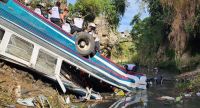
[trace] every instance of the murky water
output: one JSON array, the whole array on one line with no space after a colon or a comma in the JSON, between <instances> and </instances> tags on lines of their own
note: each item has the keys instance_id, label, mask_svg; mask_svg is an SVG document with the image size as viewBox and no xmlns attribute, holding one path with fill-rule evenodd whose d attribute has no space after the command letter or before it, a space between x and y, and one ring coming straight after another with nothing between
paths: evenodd
<instances>
[{"instance_id":1,"label":"murky water","mask_svg":"<svg viewBox=\"0 0 200 108\"><path fill-rule=\"evenodd\" d=\"M152 87L145 91L139 91L138 93L131 96L121 98L118 100L112 102L108 102L99 104L92 106L89 107L92 108L200 108L200 97L195 96L195 93L192 97L186 98L184 98L182 103L176 103L165 101L161 101L157 99L158 97L165 96L170 96L175 97L180 95L176 92L175 85L172 83L168 83L161 86L159 85Z\"/></svg>"},{"instance_id":2,"label":"murky water","mask_svg":"<svg viewBox=\"0 0 200 108\"><path fill-rule=\"evenodd\" d=\"M164 84L162 85L156 85L154 84L153 86L146 90L140 91L138 91L127 96L116 99L111 100L106 102L100 103L99 104L95 103L86 106L89 108L200 108L200 97L195 96L195 92L192 97L187 98L183 98L183 102L177 103L166 101L164 101L158 100L158 97L164 96L168 96L175 97L179 96L179 94L176 89L174 80L170 80L172 81L164 81ZM170 74L166 73L161 75L167 76L165 78L169 79L173 79L174 74Z\"/></svg>"}]
</instances>

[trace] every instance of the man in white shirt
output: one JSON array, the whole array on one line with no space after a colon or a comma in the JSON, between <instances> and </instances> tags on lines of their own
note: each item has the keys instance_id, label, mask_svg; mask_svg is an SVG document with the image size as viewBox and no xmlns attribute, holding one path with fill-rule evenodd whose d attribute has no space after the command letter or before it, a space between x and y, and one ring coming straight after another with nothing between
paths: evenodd
<instances>
[{"instance_id":1,"label":"man in white shirt","mask_svg":"<svg viewBox=\"0 0 200 108\"><path fill-rule=\"evenodd\" d=\"M62 17L61 19L65 22L62 24L62 29L67 32L70 33L71 33L71 27L70 22L71 24L71 19L69 18L65 18L68 17L69 11L67 7L66 7L63 12Z\"/></svg>"},{"instance_id":2,"label":"man in white shirt","mask_svg":"<svg viewBox=\"0 0 200 108\"><path fill-rule=\"evenodd\" d=\"M71 27L69 23L65 23L62 25L62 29L68 33L72 32L71 31Z\"/></svg>"},{"instance_id":3,"label":"man in white shirt","mask_svg":"<svg viewBox=\"0 0 200 108\"><path fill-rule=\"evenodd\" d=\"M35 9L34 12L38 14L38 15L42 15L41 7L42 6L38 4Z\"/></svg>"},{"instance_id":4,"label":"man in white shirt","mask_svg":"<svg viewBox=\"0 0 200 108\"><path fill-rule=\"evenodd\" d=\"M61 3L60 2L56 2L55 6L53 7L52 8L51 12L52 12L50 20L52 21L50 22L52 22L60 27L62 26L61 22L62 24L61 17L62 13L61 12L61 8L60 10Z\"/></svg>"},{"instance_id":5,"label":"man in white shirt","mask_svg":"<svg viewBox=\"0 0 200 108\"><path fill-rule=\"evenodd\" d=\"M132 74L132 72L136 72L137 71L137 67L136 64L127 64L125 65L124 66L124 67L127 71L128 74Z\"/></svg>"},{"instance_id":6,"label":"man in white shirt","mask_svg":"<svg viewBox=\"0 0 200 108\"><path fill-rule=\"evenodd\" d=\"M74 18L74 25L79 28L82 29L83 28L83 24L84 20L81 15L78 15L78 17Z\"/></svg>"},{"instance_id":7,"label":"man in white shirt","mask_svg":"<svg viewBox=\"0 0 200 108\"><path fill-rule=\"evenodd\" d=\"M90 34L94 37L95 43L95 50L99 52L100 52L100 41L99 43L100 40L98 34L96 32L96 24L92 23L89 24L88 33Z\"/></svg>"}]
</instances>

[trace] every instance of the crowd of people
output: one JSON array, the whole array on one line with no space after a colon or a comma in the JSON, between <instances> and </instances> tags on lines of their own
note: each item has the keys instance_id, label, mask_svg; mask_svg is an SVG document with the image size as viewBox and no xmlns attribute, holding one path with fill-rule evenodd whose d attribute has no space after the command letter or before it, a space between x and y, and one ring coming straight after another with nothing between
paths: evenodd
<instances>
[{"instance_id":1,"label":"crowd of people","mask_svg":"<svg viewBox=\"0 0 200 108\"><path fill-rule=\"evenodd\" d=\"M100 52L100 40L98 34L96 30L96 24L94 23L89 23L85 30L83 26L84 24L84 18L81 14L81 13L76 14L75 17L71 18L69 16L69 11L67 6L61 9L61 2L57 1L53 7L50 7L46 8L44 4L41 3L35 6L37 7L34 10L34 12L43 17L44 17L53 23L60 27L65 31L72 34L77 34L79 32L83 32L81 31L87 32L94 37L95 43L95 50Z\"/></svg>"}]
</instances>

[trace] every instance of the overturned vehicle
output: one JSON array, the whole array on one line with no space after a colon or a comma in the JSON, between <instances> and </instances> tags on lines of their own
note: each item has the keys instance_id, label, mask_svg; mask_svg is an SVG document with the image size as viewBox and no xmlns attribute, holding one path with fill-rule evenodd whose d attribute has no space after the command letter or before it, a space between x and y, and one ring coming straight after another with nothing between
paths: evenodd
<instances>
[{"instance_id":1,"label":"overturned vehicle","mask_svg":"<svg viewBox=\"0 0 200 108\"><path fill-rule=\"evenodd\" d=\"M70 90L78 94L83 95L87 93L86 87L90 87L97 91L101 88L105 90L113 89L111 87L116 87L124 90L125 91L131 91L137 89L146 89L146 76L143 74L137 74L131 75L126 73L128 72L122 67L114 63L108 59L104 57L98 52L94 53L94 42L93 38L88 37L86 33L80 33L79 36L72 36L71 34L67 33L54 24L45 19L45 18L38 15L28 8L16 0L1 0L0 3L0 54L2 59L16 63L40 73L47 77L52 79L58 82L63 91ZM96 92L92 92L91 97L97 99L101 97Z\"/></svg>"}]
</instances>

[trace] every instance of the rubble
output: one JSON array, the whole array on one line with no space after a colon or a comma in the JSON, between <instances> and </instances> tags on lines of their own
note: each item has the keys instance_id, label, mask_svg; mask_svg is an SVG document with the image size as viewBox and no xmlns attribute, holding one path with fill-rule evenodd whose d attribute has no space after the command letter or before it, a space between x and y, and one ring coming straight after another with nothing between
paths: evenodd
<instances>
[{"instance_id":1,"label":"rubble","mask_svg":"<svg viewBox=\"0 0 200 108\"><path fill-rule=\"evenodd\" d=\"M173 97L167 96L163 96L156 99L161 100L163 101L164 100L174 101L176 99Z\"/></svg>"},{"instance_id":2,"label":"rubble","mask_svg":"<svg viewBox=\"0 0 200 108\"><path fill-rule=\"evenodd\" d=\"M200 92L197 92L196 95L199 96L200 96Z\"/></svg>"},{"instance_id":3,"label":"rubble","mask_svg":"<svg viewBox=\"0 0 200 108\"><path fill-rule=\"evenodd\" d=\"M4 64L1 69L1 66L0 69L0 107L21 108L27 108L27 106L33 106L38 108L42 108L42 104L44 106L51 106L51 108L67 108L75 104L80 104L83 102L87 102L88 104L95 103L99 103L104 102L110 100L108 99L93 100L89 98L90 92L93 90L90 88L86 88L88 89L88 93L86 97L81 97L85 100L83 101L82 101L77 97L75 95L69 94L59 94L63 92L56 90L56 86L52 84L42 80L45 77L41 76L36 76L29 73L28 70L21 70L14 68L13 68L6 64ZM12 66L15 67L17 66Z\"/></svg>"},{"instance_id":4,"label":"rubble","mask_svg":"<svg viewBox=\"0 0 200 108\"><path fill-rule=\"evenodd\" d=\"M41 94L43 94L44 100L48 100L49 102L49 104L51 104L53 108L56 106L56 108L60 108L67 107L62 99L63 96L59 94L57 90L56 90L49 84L47 84L43 82L39 78L35 79L34 78L32 75L27 72L21 71L23 70L18 70L9 66L4 64L0 70L0 107L8 107L12 106L18 108L23 108L24 106L16 103L21 101L25 99L30 99L33 97L41 96Z\"/></svg>"}]
</instances>

